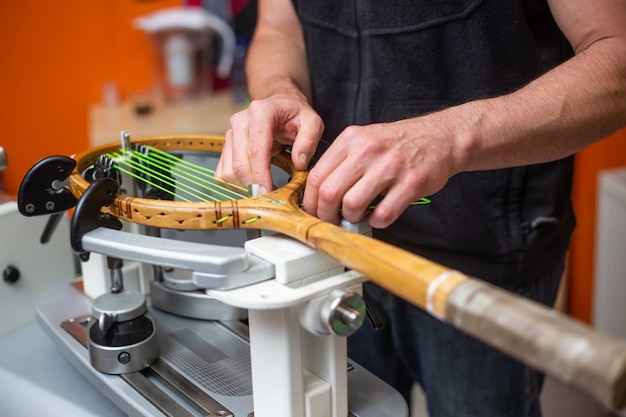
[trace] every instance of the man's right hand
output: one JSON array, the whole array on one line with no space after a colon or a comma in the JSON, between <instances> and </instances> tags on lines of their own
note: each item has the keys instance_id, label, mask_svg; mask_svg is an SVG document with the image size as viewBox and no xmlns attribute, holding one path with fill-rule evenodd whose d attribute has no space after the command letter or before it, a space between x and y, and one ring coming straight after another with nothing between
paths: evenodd
<instances>
[{"instance_id":1,"label":"man's right hand","mask_svg":"<svg viewBox=\"0 0 626 417\"><path fill-rule=\"evenodd\" d=\"M271 158L290 145L292 158L296 170L306 170L325 128L321 118L310 106L304 96L297 94L283 94L252 101L248 108L232 115L230 121L231 127L225 135L225 143L220 160L216 169L216 176L224 181L246 187L251 184L260 184L261 193L273 190L273 184L270 170Z\"/></svg>"}]
</instances>

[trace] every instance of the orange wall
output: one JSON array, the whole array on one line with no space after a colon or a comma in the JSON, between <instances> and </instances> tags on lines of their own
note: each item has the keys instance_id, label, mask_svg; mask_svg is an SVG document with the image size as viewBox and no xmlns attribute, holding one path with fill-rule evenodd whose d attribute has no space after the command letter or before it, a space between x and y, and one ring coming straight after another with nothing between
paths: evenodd
<instances>
[{"instance_id":1,"label":"orange wall","mask_svg":"<svg viewBox=\"0 0 626 417\"><path fill-rule=\"evenodd\" d=\"M24 173L40 158L54 154L69 155L85 149L88 144L87 108L89 104L100 101L102 84L110 79L117 82L123 95L135 89L145 89L151 85L150 46L144 34L131 26L131 19L157 9L180 4L180 0L71 0L53 1L36 0L28 2L0 1L0 133L0 146L4 146L8 159L7 170L1 173L6 192L16 193Z\"/></svg>"},{"instance_id":2,"label":"orange wall","mask_svg":"<svg viewBox=\"0 0 626 417\"><path fill-rule=\"evenodd\" d=\"M571 246L570 267L569 310L571 315L588 323L592 322L593 298L593 278L597 191L598 171L626 165L626 130L622 130L608 138L589 147L577 155L573 197L577 218L577 227L574 233Z\"/></svg>"},{"instance_id":3,"label":"orange wall","mask_svg":"<svg viewBox=\"0 0 626 417\"><path fill-rule=\"evenodd\" d=\"M2 174L6 191L16 193L24 173L40 158L54 154L70 155L85 149L88 145L87 106L100 100L102 84L109 80L116 80L124 97L135 89L145 89L151 85L150 49L144 34L131 27L131 19L156 9L179 4L179 0L73 0L51 1L35 0L30 2L0 1L0 124L0 146L4 147L8 156L8 169ZM571 264L570 311L576 317L586 321L591 319L593 252L596 198L596 177L599 169L626 164L626 132L620 132L607 140L591 147L578 155L574 199L578 217L578 226L572 242Z\"/></svg>"}]
</instances>

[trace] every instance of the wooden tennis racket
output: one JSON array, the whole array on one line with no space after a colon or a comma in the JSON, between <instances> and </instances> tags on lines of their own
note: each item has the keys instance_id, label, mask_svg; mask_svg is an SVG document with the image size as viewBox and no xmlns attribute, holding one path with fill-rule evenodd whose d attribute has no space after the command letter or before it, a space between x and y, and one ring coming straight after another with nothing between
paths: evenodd
<instances>
[{"instance_id":1,"label":"wooden tennis racket","mask_svg":"<svg viewBox=\"0 0 626 417\"><path fill-rule=\"evenodd\" d=\"M261 229L283 233L331 256L350 268L359 271L384 288L457 328L564 383L587 392L609 407L622 408L626 403L626 342L601 333L554 310L393 246L366 236L350 232L305 213L300 207L300 196L305 186L306 172L294 170L289 154L283 153L273 159L273 164L285 170L291 178L285 186L257 197L211 203L162 200L116 195L111 204L101 210L122 219L152 227L193 230L220 229ZM197 135L147 137L133 140L132 145L139 143L167 152L197 151L219 153L223 146L223 138L219 136ZM75 156L77 166L69 177L69 189L76 198L80 197L91 184L81 175L104 154L117 151L119 144L94 148Z\"/></svg>"}]
</instances>

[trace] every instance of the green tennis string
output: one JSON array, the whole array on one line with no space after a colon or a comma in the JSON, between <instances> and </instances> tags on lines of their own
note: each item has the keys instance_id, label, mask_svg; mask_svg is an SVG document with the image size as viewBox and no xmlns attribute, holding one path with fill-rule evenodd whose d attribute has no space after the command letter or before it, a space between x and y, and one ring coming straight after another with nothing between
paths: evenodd
<instances>
[{"instance_id":1,"label":"green tennis string","mask_svg":"<svg viewBox=\"0 0 626 417\"><path fill-rule=\"evenodd\" d=\"M197 201L208 202L216 202L244 198L248 197L246 189L234 184L226 183L230 188L221 185L216 182L214 170L195 164L150 146L148 155L138 151L123 151L106 155L116 162L115 167L120 171L149 185L185 202ZM234 190L241 190L241 193Z\"/></svg>"},{"instance_id":2,"label":"green tennis string","mask_svg":"<svg viewBox=\"0 0 626 417\"><path fill-rule=\"evenodd\" d=\"M146 146L148 154L135 150L122 150L106 155L115 162L115 168L124 173L185 202L197 201L206 202L217 202L250 197L247 189L238 185L221 181L228 186L217 184L214 170L185 160L182 158L154 147ZM426 197L410 203L410 206L430 204L431 200ZM377 206L371 205L368 209L372 210ZM157 180L148 180L147 177ZM176 175L176 179L171 176Z\"/></svg>"},{"instance_id":3,"label":"green tennis string","mask_svg":"<svg viewBox=\"0 0 626 417\"><path fill-rule=\"evenodd\" d=\"M215 170L199 165L195 164L169 153L153 147L148 147L151 157L162 162L160 166L164 168L169 168L168 163L173 163L177 169L178 173L183 174L189 173L191 178L202 181L202 185L207 185L212 186L215 191L220 190L226 193L225 198L239 197L246 196L248 192L247 188L239 186L235 184L223 182L230 188L222 187L215 183ZM134 151L134 153L145 159L148 163L149 157L142 153ZM187 171L180 169L181 166L185 167ZM232 190L239 190L243 193L238 193Z\"/></svg>"}]
</instances>

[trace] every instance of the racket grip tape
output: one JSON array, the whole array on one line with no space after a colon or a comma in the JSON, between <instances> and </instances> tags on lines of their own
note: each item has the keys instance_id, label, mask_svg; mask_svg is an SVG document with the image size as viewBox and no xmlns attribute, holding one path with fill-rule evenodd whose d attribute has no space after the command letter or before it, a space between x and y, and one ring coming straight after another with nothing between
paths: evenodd
<instances>
[{"instance_id":1,"label":"racket grip tape","mask_svg":"<svg viewBox=\"0 0 626 417\"><path fill-rule=\"evenodd\" d=\"M462 282L451 291L447 298L445 321L457 328L494 347L564 384L581 390L593 396L602 403L614 409L622 409L626 404L626 341L598 331L560 312L482 281L471 278Z\"/></svg>"}]
</instances>

